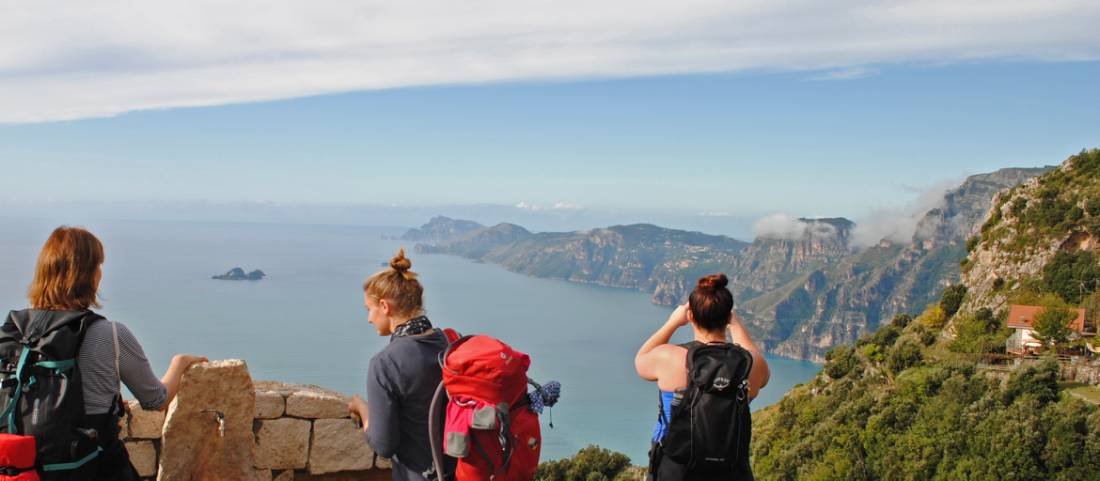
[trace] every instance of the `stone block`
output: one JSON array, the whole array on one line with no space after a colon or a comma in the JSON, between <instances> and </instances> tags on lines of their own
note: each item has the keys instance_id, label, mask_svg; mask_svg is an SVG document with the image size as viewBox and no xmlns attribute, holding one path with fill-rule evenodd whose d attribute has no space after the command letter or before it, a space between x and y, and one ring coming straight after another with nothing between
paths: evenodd
<instances>
[{"instance_id":1,"label":"stone block","mask_svg":"<svg viewBox=\"0 0 1100 481\"><path fill-rule=\"evenodd\" d=\"M256 390L256 409L255 418L260 419L274 419L282 416L285 409L285 399L283 395L276 391L264 391Z\"/></svg>"},{"instance_id":2,"label":"stone block","mask_svg":"<svg viewBox=\"0 0 1100 481\"><path fill-rule=\"evenodd\" d=\"M288 418L256 421L255 450L255 467L265 469L302 469L306 467L308 459L311 424L308 420Z\"/></svg>"},{"instance_id":3,"label":"stone block","mask_svg":"<svg viewBox=\"0 0 1100 481\"><path fill-rule=\"evenodd\" d=\"M137 401L131 400L127 402L127 407L129 422L129 437L136 439L159 439L162 435L162 430L166 415L164 411L151 411L142 409Z\"/></svg>"},{"instance_id":4,"label":"stone block","mask_svg":"<svg viewBox=\"0 0 1100 481\"><path fill-rule=\"evenodd\" d=\"M254 388L245 363L241 359L194 364L185 372L181 380L179 392L169 408L163 428L158 481L197 481L246 480L255 476L252 449L254 445L253 418L255 411Z\"/></svg>"},{"instance_id":5,"label":"stone block","mask_svg":"<svg viewBox=\"0 0 1100 481\"><path fill-rule=\"evenodd\" d=\"M157 456L155 448L151 441L137 441L135 442L126 442L125 446L130 458L131 462L141 477L146 477L156 476L157 472Z\"/></svg>"},{"instance_id":6,"label":"stone block","mask_svg":"<svg viewBox=\"0 0 1100 481\"><path fill-rule=\"evenodd\" d=\"M296 481L389 481L393 478L391 472L387 470L380 470L372 469L372 470L349 472L328 473L315 475L307 473L298 473L295 478Z\"/></svg>"},{"instance_id":7,"label":"stone block","mask_svg":"<svg viewBox=\"0 0 1100 481\"><path fill-rule=\"evenodd\" d=\"M294 481L295 477L295 474L293 470L285 470L275 477L273 481Z\"/></svg>"},{"instance_id":8,"label":"stone block","mask_svg":"<svg viewBox=\"0 0 1100 481\"><path fill-rule=\"evenodd\" d=\"M309 474L322 474L334 472L367 470L372 467L373 452L367 443L360 429L355 426L351 419L319 419L314 421L309 462Z\"/></svg>"},{"instance_id":9,"label":"stone block","mask_svg":"<svg viewBox=\"0 0 1100 481\"><path fill-rule=\"evenodd\" d=\"M254 480L257 481L273 481L272 470L268 469L255 469L254 472L255 473Z\"/></svg>"},{"instance_id":10,"label":"stone block","mask_svg":"<svg viewBox=\"0 0 1100 481\"><path fill-rule=\"evenodd\" d=\"M384 458L380 456L374 460L374 469L378 470L379 469L383 469L387 470L392 469L392 464L389 458Z\"/></svg>"},{"instance_id":11,"label":"stone block","mask_svg":"<svg viewBox=\"0 0 1100 481\"><path fill-rule=\"evenodd\" d=\"M348 406L349 398L332 392L307 390L291 393L286 400L286 415L295 417L312 419L345 418L349 417Z\"/></svg>"}]
</instances>

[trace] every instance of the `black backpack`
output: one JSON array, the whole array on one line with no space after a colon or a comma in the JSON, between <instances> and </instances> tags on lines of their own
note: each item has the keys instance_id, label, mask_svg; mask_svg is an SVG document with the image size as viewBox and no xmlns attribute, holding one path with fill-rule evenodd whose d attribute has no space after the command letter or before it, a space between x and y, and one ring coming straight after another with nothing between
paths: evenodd
<instances>
[{"instance_id":1,"label":"black backpack","mask_svg":"<svg viewBox=\"0 0 1100 481\"><path fill-rule=\"evenodd\" d=\"M749 461L749 447L751 436L748 377L753 365L752 354L737 344L708 344L692 342L682 346L688 349L687 366L689 377L689 384L680 402L671 407L671 419L665 420L663 408L658 412L667 428L664 437L657 442L651 454L650 473L653 479L660 481L671 481L685 479L753 479Z\"/></svg>"},{"instance_id":2,"label":"black backpack","mask_svg":"<svg viewBox=\"0 0 1100 481\"><path fill-rule=\"evenodd\" d=\"M85 426L85 410L80 371L76 366L78 352L87 326L105 318L90 311L28 310L12 311L0 329L0 433L35 437L37 451L33 466L1 466L0 470L13 474L33 468L38 469L44 479L69 479L78 468L99 456L100 449L96 431Z\"/></svg>"}]
</instances>

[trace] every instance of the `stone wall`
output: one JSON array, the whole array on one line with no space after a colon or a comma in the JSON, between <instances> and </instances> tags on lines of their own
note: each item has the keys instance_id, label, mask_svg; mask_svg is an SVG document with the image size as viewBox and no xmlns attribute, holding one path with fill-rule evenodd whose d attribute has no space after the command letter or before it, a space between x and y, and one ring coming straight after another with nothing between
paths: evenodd
<instances>
[{"instance_id":1,"label":"stone wall","mask_svg":"<svg viewBox=\"0 0 1100 481\"><path fill-rule=\"evenodd\" d=\"M252 433L250 451L251 471L254 481L332 481L387 480L391 478L388 460L375 455L347 413L347 396L316 386L259 381L252 384L254 396L254 412L251 418ZM167 421L165 412L144 410L134 401L128 401L128 415L121 420L121 434L134 464L143 480L193 479L189 473L169 472L183 469L196 470L189 458L181 465L180 460L165 459L172 456L181 457L179 444L203 444L193 442L177 443L170 454L164 448L170 429L176 428L186 431L196 428L178 427L179 421ZM216 434L217 419L211 415L210 430ZM202 446L184 446L192 451L202 451ZM219 446L218 450L232 449ZM206 421L185 421L193 423Z\"/></svg>"},{"instance_id":2,"label":"stone wall","mask_svg":"<svg viewBox=\"0 0 1100 481\"><path fill-rule=\"evenodd\" d=\"M1060 361L1059 380L1100 386L1100 358L1089 359L1079 356L1075 356L1067 360ZM989 366L979 365L979 369L988 377L995 378L1005 382L1009 379L1014 371L1022 367L1033 366L1043 362L1039 359L1029 358L1016 358L1011 365Z\"/></svg>"}]
</instances>

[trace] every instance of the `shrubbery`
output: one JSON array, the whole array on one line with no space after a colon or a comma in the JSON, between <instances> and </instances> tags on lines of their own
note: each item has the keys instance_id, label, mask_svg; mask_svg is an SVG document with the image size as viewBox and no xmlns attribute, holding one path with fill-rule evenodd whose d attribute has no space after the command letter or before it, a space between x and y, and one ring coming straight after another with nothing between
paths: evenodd
<instances>
[{"instance_id":1,"label":"shrubbery","mask_svg":"<svg viewBox=\"0 0 1100 481\"><path fill-rule=\"evenodd\" d=\"M1043 269L1042 282L1045 290L1056 294L1066 301L1073 304L1079 304L1085 296L1094 292L1100 287L1100 263L1093 252L1085 250L1074 253L1060 251L1054 257Z\"/></svg>"},{"instance_id":2,"label":"shrubbery","mask_svg":"<svg viewBox=\"0 0 1100 481\"><path fill-rule=\"evenodd\" d=\"M955 339L947 346L951 351L966 353L988 353L1003 352L1005 348L1005 343L1013 331L1004 327L1004 320L996 317L990 309L984 307L973 314L959 318L955 322Z\"/></svg>"},{"instance_id":3,"label":"shrubbery","mask_svg":"<svg viewBox=\"0 0 1100 481\"><path fill-rule=\"evenodd\" d=\"M888 349L886 364L894 374L893 384L868 372L827 382L817 380L810 386L793 392L777 405L758 416L753 445L755 475L758 480L971 480L975 481L1032 480L1094 480L1100 471L1100 410L1068 396L1061 399L1057 382L1058 363L1050 361L1015 372L1003 388L1000 382L978 374L973 363L925 360L916 337L923 325L915 323ZM855 365L850 347L831 350L825 370ZM983 313L978 318L989 321L993 316ZM868 339L862 345L880 347Z\"/></svg>"},{"instance_id":4,"label":"shrubbery","mask_svg":"<svg viewBox=\"0 0 1100 481\"><path fill-rule=\"evenodd\" d=\"M942 307L938 305L930 305L921 315L917 317L916 321L932 329L941 329L946 323L947 317Z\"/></svg>"},{"instance_id":5,"label":"shrubbery","mask_svg":"<svg viewBox=\"0 0 1100 481\"><path fill-rule=\"evenodd\" d=\"M1049 308L1037 315L1032 325L1035 335L1035 337L1047 345L1058 346L1062 345L1066 342L1073 331L1069 328L1069 323L1076 315L1076 313L1064 308L1057 307L1053 308Z\"/></svg>"},{"instance_id":6,"label":"shrubbery","mask_svg":"<svg viewBox=\"0 0 1100 481\"><path fill-rule=\"evenodd\" d=\"M954 284L946 288L938 305L943 311L945 317L950 318L955 315L961 306L967 292L967 286L960 284Z\"/></svg>"},{"instance_id":7,"label":"shrubbery","mask_svg":"<svg viewBox=\"0 0 1100 481\"><path fill-rule=\"evenodd\" d=\"M574 457L541 463L538 467L535 479L539 481L608 481L617 480L622 481L633 480L637 474L628 469L631 461L627 455L591 445L580 450Z\"/></svg>"}]
</instances>

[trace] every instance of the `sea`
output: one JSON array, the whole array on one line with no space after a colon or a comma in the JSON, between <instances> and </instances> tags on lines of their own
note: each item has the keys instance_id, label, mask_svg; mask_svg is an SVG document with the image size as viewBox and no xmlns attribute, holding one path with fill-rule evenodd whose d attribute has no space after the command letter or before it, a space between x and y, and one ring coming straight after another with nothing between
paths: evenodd
<instances>
[{"instance_id":1,"label":"sea","mask_svg":"<svg viewBox=\"0 0 1100 481\"><path fill-rule=\"evenodd\" d=\"M637 377L632 360L639 345L666 320L672 308L652 304L648 295L637 291L527 277L499 267L454 256L415 254L412 243L395 240L407 227L342 226L257 223L225 223L84 220L75 224L88 228L104 242L106 253L99 312L128 326L138 338L157 375L162 375L174 353L192 353L214 359L243 358L254 379L315 384L347 394L365 395L365 377L370 357L388 343L368 323L362 295L362 281L385 265L398 248L405 247L424 286L426 310L434 324L463 332L494 335L533 357L529 377L539 382L558 380L563 386L559 404L543 415L543 460L570 456L592 444L627 454L635 464L644 464L657 412L656 386ZM60 220L0 217L0 307L23 309L39 248ZM752 404L753 411L775 403L795 385L809 381L820 370L820 364L769 355L772 379ZM260 281L224 281L210 279L235 267L263 270L268 276ZM688 329L681 329L674 341L688 341Z\"/></svg>"}]
</instances>

